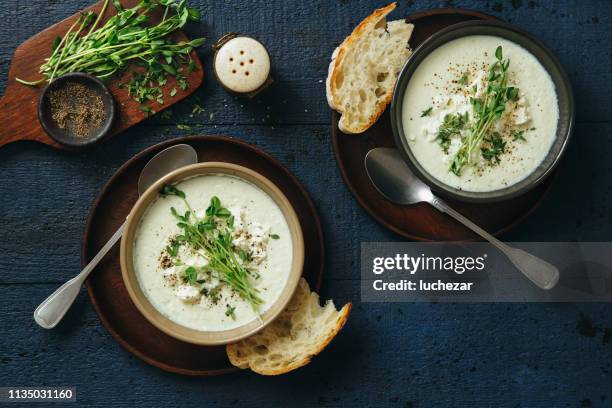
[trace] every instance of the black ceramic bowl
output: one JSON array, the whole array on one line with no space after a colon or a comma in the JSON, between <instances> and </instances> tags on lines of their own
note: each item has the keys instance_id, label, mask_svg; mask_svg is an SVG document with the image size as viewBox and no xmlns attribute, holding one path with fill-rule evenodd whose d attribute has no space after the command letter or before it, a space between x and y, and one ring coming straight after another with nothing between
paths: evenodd
<instances>
[{"instance_id":1,"label":"black ceramic bowl","mask_svg":"<svg viewBox=\"0 0 612 408\"><path fill-rule=\"evenodd\" d=\"M44 88L39 101L38 110L39 120L43 128L50 137L59 143L66 146L77 148L89 146L103 139L111 130L114 122L116 110L115 103L111 93L105 84L99 79L91 75L78 72L63 75L54 80ZM66 128L61 128L58 124L52 117L50 98L50 93L66 85L67 82L79 83L94 91L98 95L102 98L106 115L103 124L86 136L80 137L73 134Z\"/></svg>"},{"instance_id":2,"label":"black ceramic bowl","mask_svg":"<svg viewBox=\"0 0 612 408\"><path fill-rule=\"evenodd\" d=\"M495 202L518 196L534 188L551 174L565 151L574 126L574 100L570 82L567 75L557 59L545 45L531 35L508 24L495 21L470 21L450 26L434 34L419 46L403 67L397 82L391 106L392 125L395 141L405 160L414 173L434 191L459 200L473 202ZM412 153L403 129L402 107L407 86L419 64L433 51L442 45L455 39L473 35L485 35L501 37L520 45L534 55L548 72L555 86L558 100L559 118L557 128L556 138L549 152L542 162L529 176L517 183L502 189L488 192L473 192L457 189L438 180L424 170Z\"/></svg>"}]
</instances>

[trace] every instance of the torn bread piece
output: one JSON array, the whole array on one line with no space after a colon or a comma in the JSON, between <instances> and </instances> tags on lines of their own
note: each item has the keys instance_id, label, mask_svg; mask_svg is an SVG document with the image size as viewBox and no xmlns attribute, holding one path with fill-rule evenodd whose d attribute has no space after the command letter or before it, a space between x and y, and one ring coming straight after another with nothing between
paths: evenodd
<instances>
[{"instance_id":1,"label":"torn bread piece","mask_svg":"<svg viewBox=\"0 0 612 408\"><path fill-rule=\"evenodd\" d=\"M334 52L330 63L326 85L327 100L331 108L337 111L342 115L339 122L339 129L345 133L362 133L374 124L391 101L395 84L402 66L412 53L409 42L414 26L402 20L386 22L386 17L396 6L395 2L383 8L375 10L372 14L362 21Z\"/></svg>"},{"instance_id":2,"label":"torn bread piece","mask_svg":"<svg viewBox=\"0 0 612 408\"><path fill-rule=\"evenodd\" d=\"M229 359L232 364L242 369L248 368L262 375L278 375L290 372L309 363L313 357L321 352L344 326L351 309L351 303L347 303L341 310L337 311L332 300L327 301L322 308L319 304L319 297L317 293L311 292L307 282L302 278L290 302L277 319L258 333L236 343L227 345L226 350Z\"/></svg>"}]
</instances>

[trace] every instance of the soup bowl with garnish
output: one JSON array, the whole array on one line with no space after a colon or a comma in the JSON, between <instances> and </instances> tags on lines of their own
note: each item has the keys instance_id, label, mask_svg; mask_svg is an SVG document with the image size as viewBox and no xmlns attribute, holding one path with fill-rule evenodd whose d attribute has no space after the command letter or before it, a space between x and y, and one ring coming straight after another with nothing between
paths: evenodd
<instances>
[{"instance_id":1,"label":"soup bowl with garnish","mask_svg":"<svg viewBox=\"0 0 612 408\"><path fill-rule=\"evenodd\" d=\"M396 143L409 167L436 192L464 201L489 202L504 200L525 193L545 180L555 168L566 149L574 126L574 99L568 77L556 57L538 40L523 31L504 23L493 21L471 21L451 26L435 34L418 47L403 68L397 82L391 109L393 131Z\"/></svg>"},{"instance_id":2,"label":"soup bowl with garnish","mask_svg":"<svg viewBox=\"0 0 612 408\"><path fill-rule=\"evenodd\" d=\"M124 283L133 302L148 321L168 335L190 343L202 345L217 345L231 343L254 334L273 320L288 303L302 274L304 258L304 242L299 220L290 202L274 183L253 170L230 163L208 162L185 167L168 174L153 185L141 196L130 213L121 244L121 266Z\"/></svg>"}]
</instances>

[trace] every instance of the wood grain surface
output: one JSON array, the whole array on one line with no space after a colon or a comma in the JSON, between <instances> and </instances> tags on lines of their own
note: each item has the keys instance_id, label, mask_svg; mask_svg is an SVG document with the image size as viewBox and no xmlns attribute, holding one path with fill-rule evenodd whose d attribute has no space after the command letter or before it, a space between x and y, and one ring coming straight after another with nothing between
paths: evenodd
<instances>
[{"instance_id":1,"label":"wood grain surface","mask_svg":"<svg viewBox=\"0 0 612 408\"><path fill-rule=\"evenodd\" d=\"M210 73L210 47L224 32L235 31L251 34L265 43L272 57L275 83L253 101L231 97L209 75L194 96L172 108L172 119L153 118L102 144L77 152L58 151L36 143L13 143L0 150L0 385L76 386L78 405L97 407L119 406L210 407L461 407L610 407L612 399L612 348L608 329L612 327L612 304L382 304L360 303L360 242L397 242L405 239L383 227L361 208L345 185L336 165L323 83L331 52L359 21L385 2L370 0L334 0L296 1L190 0L202 11L203 22L186 30L190 37L207 36L207 45L200 50L206 74ZM121 165L142 150L157 143L190 134L228 134L262 148L285 165L302 182L318 209L325 234L326 263L320 298L333 298L338 306L350 300L355 304L345 328L326 350L305 367L283 377L263 378L247 371L220 377L192 378L169 373L146 364L120 346L101 323L84 290L64 321L53 331L40 330L31 318L36 305L80 269L80 246L87 215L96 196ZM612 84L611 56L612 4L606 0L453 0L452 6L482 11L522 27L542 39L560 59L570 75L577 100L576 132L550 191L539 208L502 238L508 241L612 241L612 106L609 102ZM0 9L0 85L0 90L7 88L6 74L15 48L32 35L89 5L91 0L4 0ZM435 7L448 7L448 0L400 0L391 18L400 18ZM192 114L196 103L207 111Z\"/></svg>"},{"instance_id":2,"label":"wood grain surface","mask_svg":"<svg viewBox=\"0 0 612 408\"><path fill-rule=\"evenodd\" d=\"M10 64L4 96L0 100L0 121L4 124L0 128L0 148L4 145L21 140L32 140L63 149L68 148L49 137L40 124L38 118L38 104L44 84L36 86L26 86L17 82L16 78L32 81L40 79L39 68L51 52L51 45L56 37L62 37L79 17L81 11L45 29L18 46ZM116 101L118 112L113 128L106 138L111 137L144 120L148 116L140 109L141 104L135 101L128 95L128 90L120 86L129 81L131 74L135 69L132 65L107 83ZM197 67L197 71L185 76L189 86L186 90L179 90L173 98L166 92L176 86L176 80L170 76L165 88L164 105L153 105L154 111L159 112L183 99L195 91L203 83L203 67L195 51L191 53L192 57ZM181 31L172 35L175 41L188 41L188 37ZM100 13L104 0L82 10L91 10ZM111 4L106 11L102 23L115 14L115 9ZM122 0L123 7L134 7L140 0ZM152 23L159 19L159 12L155 10L152 14Z\"/></svg>"}]
</instances>

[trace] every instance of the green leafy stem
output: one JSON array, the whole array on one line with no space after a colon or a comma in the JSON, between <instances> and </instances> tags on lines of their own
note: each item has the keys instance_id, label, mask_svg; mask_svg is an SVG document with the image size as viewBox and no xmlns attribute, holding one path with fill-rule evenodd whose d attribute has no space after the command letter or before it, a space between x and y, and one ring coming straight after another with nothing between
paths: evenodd
<instances>
[{"instance_id":1,"label":"green leafy stem","mask_svg":"<svg viewBox=\"0 0 612 408\"><path fill-rule=\"evenodd\" d=\"M471 102L474 119L467 135L462 139L461 144L448 169L459 176L465 166L471 163L474 151L480 148L495 121L499 120L504 112L507 101L518 101L519 89L508 85L508 70L510 63L509 59L503 60L502 46L498 46L495 52L496 61L491 65L489 69L484 97L479 98L475 96L471 98ZM499 160L499 153L504 147L498 142L497 137L493 136L485 140L493 146L485 152L485 158Z\"/></svg>"},{"instance_id":2,"label":"green leafy stem","mask_svg":"<svg viewBox=\"0 0 612 408\"><path fill-rule=\"evenodd\" d=\"M185 193L174 186L164 186L160 193L162 197L171 196L177 196L183 201L187 209L185 213L181 214L172 206L171 213L178 221L177 225L183 232L174 238L175 245L186 245L205 256L209 261L210 268L216 272L220 281L230 286L242 298L248 302L256 312L263 301L258 295L258 291L251 283L250 279L251 273L238 259L237 251L232 242L232 234L234 222L234 218L229 210L221 205L220 198L213 196L203 218L196 217L186 197Z\"/></svg>"},{"instance_id":3,"label":"green leafy stem","mask_svg":"<svg viewBox=\"0 0 612 408\"><path fill-rule=\"evenodd\" d=\"M132 62L138 62L144 65L149 72L161 72L175 76L179 74L177 65L191 61L190 52L195 48L203 44L204 39L200 38L187 42L176 43L167 37L172 33L181 28L189 21L196 21L200 19L199 10L188 7L185 0L141 0L134 8L124 9L119 0L112 0L117 13L101 25L101 19L108 7L111 0L105 0L98 16L92 11L81 14L62 38L58 37L53 41L51 54L40 67L42 79L31 81L16 79L22 84L34 86L46 81L50 82L61 75L72 72L85 72L106 80ZM161 21L152 27L144 25L150 20L150 12L160 7L164 9Z\"/></svg>"}]
</instances>

